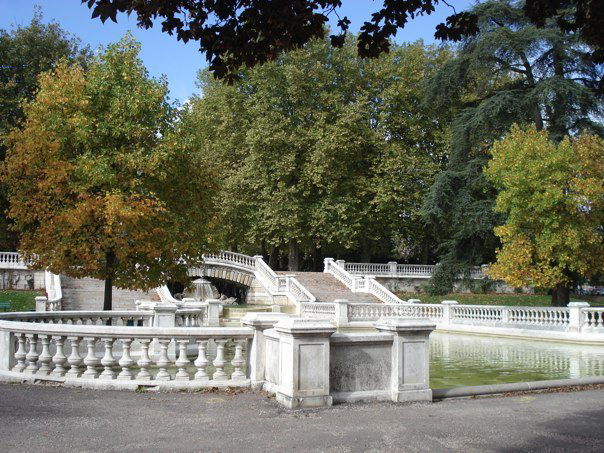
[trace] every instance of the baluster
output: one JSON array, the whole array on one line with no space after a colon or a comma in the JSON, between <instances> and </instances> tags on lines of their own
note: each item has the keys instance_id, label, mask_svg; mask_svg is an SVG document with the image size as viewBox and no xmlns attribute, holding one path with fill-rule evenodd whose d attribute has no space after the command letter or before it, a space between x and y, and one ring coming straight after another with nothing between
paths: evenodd
<instances>
[{"instance_id":1,"label":"baluster","mask_svg":"<svg viewBox=\"0 0 604 453\"><path fill-rule=\"evenodd\" d=\"M98 338L91 337L85 339L87 346L87 354L83 361L83 362L87 367L82 376L84 378L94 379L98 376L98 372L97 368L100 364L100 360L96 356L95 352L95 348Z\"/></svg>"},{"instance_id":2,"label":"baluster","mask_svg":"<svg viewBox=\"0 0 604 453\"><path fill-rule=\"evenodd\" d=\"M242 370L242 367L244 363L243 357L242 353L244 340L235 340L235 353L234 357L231 362L232 366L233 366L234 370L231 376L231 380L236 381L241 381L245 380L245 375Z\"/></svg>"},{"instance_id":3,"label":"baluster","mask_svg":"<svg viewBox=\"0 0 604 453\"><path fill-rule=\"evenodd\" d=\"M66 374L67 377L71 377L75 378L79 377L81 372L80 367L82 360L79 354L79 346L81 339L80 337L69 337L71 348L71 353L67 360L70 365L70 369Z\"/></svg>"},{"instance_id":4,"label":"baluster","mask_svg":"<svg viewBox=\"0 0 604 453\"><path fill-rule=\"evenodd\" d=\"M26 357L28 364L25 371L34 374L38 369L37 361L39 357L37 351L37 334L27 334L28 342L29 346L28 351Z\"/></svg>"},{"instance_id":5,"label":"baluster","mask_svg":"<svg viewBox=\"0 0 604 453\"><path fill-rule=\"evenodd\" d=\"M215 340L217 348L217 352L215 360L213 362L215 369L213 376L213 381L227 381L227 376L224 370L224 366L226 363L224 356L224 350L227 340Z\"/></svg>"},{"instance_id":6,"label":"baluster","mask_svg":"<svg viewBox=\"0 0 604 453\"><path fill-rule=\"evenodd\" d=\"M132 380L134 376L130 369L134 364L134 360L131 358L130 353L132 339L121 339L122 347L122 356L118 362L121 370L117 377L118 380Z\"/></svg>"},{"instance_id":7,"label":"baluster","mask_svg":"<svg viewBox=\"0 0 604 453\"><path fill-rule=\"evenodd\" d=\"M175 380L190 380L190 377L186 369L190 364L190 361L187 357L186 349L189 342L188 338L178 340L179 350L179 354L178 358L174 364L179 368L175 376Z\"/></svg>"},{"instance_id":8,"label":"baluster","mask_svg":"<svg viewBox=\"0 0 604 453\"><path fill-rule=\"evenodd\" d=\"M138 341L141 345L141 351L140 358L137 363L140 368L140 370L137 376L137 380L150 379L151 376L148 370L151 363L149 356L149 347L151 340L149 339L142 339Z\"/></svg>"},{"instance_id":9,"label":"baluster","mask_svg":"<svg viewBox=\"0 0 604 453\"><path fill-rule=\"evenodd\" d=\"M49 345L52 338L48 335L40 335L40 339L42 344L42 350L38 360L40 364L37 374L42 375L48 376L52 370L50 366L51 360L52 362L52 357L49 350Z\"/></svg>"},{"instance_id":10,"label":"baluster","mask_svg":"<svg viewBox=\"0 0 604 453\"><path fill-rule=\"evenodd\" d=\"M159 339L158 341L160 345L160 354L159 358L156 363L159 368L159 370L156 376L156 380L161 380L166 381L170 380L170 375L167 370L171 363L168 357L168 352L167 354L168 347L171 342L171 339Z\"/></svg>"},{"instance_id":11,"label":"baluster","mask_svg":"<svg viewBox=\"0 0 604 453\"><path fill-rule=\"evenodd\" d=\"M101 365L103 365L104 369L100 375L100 379L114 379L115 373L112 368L116 365L116 361L113 356L113 344L116 339L110 338L104 338L103 340L105 349L105 353L101 361Z\"/></svg>"},{"instance_id":12,"label":"baluster","mask_svg":"<svg viewBox=\"0 0 604 453\"><path fill-rule=\"evenodd\" d=\"M26 357L25 343L26 339L25 334L19 333L14 335L17 337L18 343L18 348L14 355L17 362L11 371L18 372L22 372L26 367L25 361Z\"/></svg>"},{"instance_id":13,"label":"baluster","mask_svg":"<svg viewBox=\"0 0 604 453\"><path fill-rule=\"evenodd\" d=\"M63 377L68 369L63 365L67 362L67 358L64 353L64 342L67 337L61 336L55 338L56 351L54 356L52 357L52 361L55 366L52 375L56 377Z\"/></svg>"}]
</instances>

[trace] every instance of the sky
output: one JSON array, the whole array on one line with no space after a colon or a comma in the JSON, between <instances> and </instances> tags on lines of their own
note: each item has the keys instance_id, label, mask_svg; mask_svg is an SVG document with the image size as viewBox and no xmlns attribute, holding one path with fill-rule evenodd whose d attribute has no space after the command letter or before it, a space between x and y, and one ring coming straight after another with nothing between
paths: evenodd
<instances>
[{"instance_id":1,"label":"sky","mask_svg":"<svg viewBox=\"0 0 604 453\"><path fill-rule=\"evenodd\" d=\"M79 37L84 44L88 44L94 49L120 39L129 29L141 43L142 47L141 57L152 76L158 77L165 73L169 83L171 98L184 102L193 94L198 92L196 85L197 72L207 65L204 55L199 52L197 44L193 42L185 44L176 40L176 37L161 32L160 25L146 31L137 27L135 16L119 15L116 24L109 20L104 24L98 19L91 19L91 11L79 0L0 0L0 29L9 29L13 26L26 25L30 22L35 5L41 6L45 23L54 20L62 25L63 29ZM403 29L399 30L395 40L399 42L423 40L427 43L433 43L435 26L452 13L452 9L443 4L437 7L435 13L429 16L419 17L412 21ZM382 4L382 0L343 0L343 6L339 13L340 17L347 16L352 22L350 30L355 33L365 20L369 19L372 12L380 8ZM451 0L448 2L460 12L473 4L474 0Z\"/></svg>"}]
</instances>

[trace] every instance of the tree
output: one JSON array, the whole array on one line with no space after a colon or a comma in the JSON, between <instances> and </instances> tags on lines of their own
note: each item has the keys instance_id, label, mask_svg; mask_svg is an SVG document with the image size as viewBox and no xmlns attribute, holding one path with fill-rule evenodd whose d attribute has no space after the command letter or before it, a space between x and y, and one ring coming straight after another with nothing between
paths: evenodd
<instances>
[{"instance_id":1,"label":"tree","mask_svg":"<svg viewBox=\"0 0 604 453\"><path fill-rule=\"evenodd\" d=\"M325 37L325 26L331 13L337 16L339 33L330 36L332 46L343 47L350 21L347 17L340 18L338 11L342 4L342 0L221 0L205 1L173 0L80 0L93 10L92 17L98 17L104 22L109 18L116 22L118 13L136 14L139 27L150 28L155 20L161 20L162 30L186 42L190 40L197 41L210 64L209 69L219 78L224 78L231 82L237 78L239 69L243 65L249 67L275 59L281 52L299 48L314 39ZM527 0L522 11L526 19L542 26L549 20L556 20L565 31L577 33L595 49L593 56L604 62L604 39L601 33L604 22L604 14L598 2L589 0ZM362 57L376 57L390 50L392 37L411 20L417 16L431 14L440 3L450 6L446 0L422 0L394 1L384 0L382 6L361 26L357 41L358 54ZM456 41L478 34L479 29L479 15L472 11L459 13L455 12L436 28L435 38ZM604 81L600 88L604 91Z\"/></svg>"},{"instance_id":2,"label":"tree","mask_svg":"<svg viewBox=\"0 0 604 453\"><path fill-rule=\"evenodd\" d=\"M6 149L4 138L8 131L20 124L23 119L22 104L34 97L38 87L38 75L42 72L50 70L63 58L72 63L84 66L91 55L88 47L82 47L78 38L67 33L56 23L43 24L42 12L36 8L31 22L25 27L20 26L9 30L0 30L0 109L0 161L4 160ZM0 250L17 250L19 236L9 229L10 221L4 214L8 206L6 187L0 186Z\"/></svg>"},{"instance_id":3,"label":"tree","mask_svg":"<svg viewBox=\"0 0 604 453\"><path fill-rule=\"evenodd\" d=\"M188 264L200 263L203 248L211 242L213 176L200 162L186 154L186 146L179 139L174 126L173 110L167 101L167 81L150 78L138 56L140 47L129 35L92 60L87 71L63 61L55 69L40 76L38 92L34 100L24 105L25 121L22 128L11 131L7 138L8 152L3 175L9 189L10 215L21 235L21 249L37 268L45 268L77 278L88 276L105 280L104 310L111 309L111 286L142 289L156 287L171 278L184 278Z\"/></svg>"},{"instance_id":4,"label":"tree","mask_svg":"<svg viewBox=\"0 0 604 453\"><path fill-rule=\"evenodd\" d=\"M546 128L557 141L567 134L587 129L595 133L604 132L600 119L603 111L603 100L597 85L604 75L603 67L590 60L590 50L576 35L565 33L551 20L541 29L529 23L519 3L505 0L480 3L471 12L477 16L480 33L464 42L457 55L438 72L427 91L426 102L438 109L452 108L456 111L452 125L452 150L446 171L439 174L425 201L424 210L425 217L441 235L441 262L431 282L433 292L444 293L451 290L453 282L471 266L493 261L498 241L492 229L504 221L503 215L493 211L496 192L481 172L489 157L489 148L493 141L502 137L513 123L532 123L539 129Z\"/></svg>"},{"instance_id":5,"label":"tree","mask_svg":"<svg viewBox=\"0 0 604 453\"><path fill-rule=\"evenodd\" d=\"M306 268L321 265L320 255L329 250L341 255L348 253L367 260L379 253L390 254L394 236L414 243L423 241L424 232L419 225L419 207L422 195L441 166L447 151L447 130L442 124L444 115L427 114L420 104L425 80L450 57L450 51L425 46L421 43L393 47L391 54L375 60L358 60L352 39L336 50L325 40L314 40L301 49L286 53L274 61L243 72L241 80L228 87L205 72L201 76L202 96L194 99L183 123L192 135L191 141L205 154L205 159L218 164L222 177L219 213L229 239L228 246L256 253L264 248L270 250L271 264L276 265L278 253L287 252L289 269L296 270L306 262Z\"/></svg>"},{"instance_id":6,"label":"tree","mask_svg":"<svg viewBox=\"0 0 604 453\"><path fill-rule=\"evenodd\" d=\"M552 289L552 305L565 306L569 301L569 286L580 277L590 277L604 272L604 140L586 133L576 138L565 137L559 144L549 138L549 134L534 127L523 129L515 125L504 139L495 143L492 149L492 158L485 173L499 191L496 202L496 210L507 214L506 222L494 230L503 243L497 254L497 261L490 267L489 275L518 287L526 285Z\"/></svg>"}]
</instances>

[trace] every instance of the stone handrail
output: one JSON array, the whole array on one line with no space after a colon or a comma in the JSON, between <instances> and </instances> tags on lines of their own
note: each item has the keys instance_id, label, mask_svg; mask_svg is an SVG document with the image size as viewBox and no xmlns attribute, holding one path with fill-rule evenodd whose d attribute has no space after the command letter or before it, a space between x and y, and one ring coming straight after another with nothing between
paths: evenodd
<instances>
[{"instance_id":1,"label":"stone handrail","mask_svg":"<svg viewBox=\"0 0 604 453\"><path fill-rule=\"evenodd\" d=\"M487 324L512 324L538 326L544 326L552 328L563 327L568 326L570 322L570 309L566 307L538 307L471 305L457 305L452 307L451 320L454 323L466 323L464 322Z\"/></svg>"},{"instance_id":2,"label":"stone handrail","mask_svg":"<svg viewBox=\"0 0 604 453\"><path fill-rule=\"evenodd\" d=\"M45 287L47 296L47 300L45 302L45 311L58 311L62 309L62 295L61 282L60 275L45 271ZM38 310L39 306L35 308Z\"/></svg>"},{"instance_id":3,"label":"stone handrail","mask_svg":"<svg viewBox=\"0 0 604 453\"><path fill-rule=\"evenodd\" d=\"M400 264L393 261L386 263L351 263L339 261L344 269L349 273L353 275L372 275L384 277L385 276L399 278L430 278L432 275L436 266L432 265ZM470 269L470 278L475 279L483 279L485 275L481 267L474 267Z\"/></svg>"},{"instance_id":4,"label":"stone handrail","mask_svg":"<svg viewBox=\"0 0 604 453\"><path fill-rule=\"evenodd\" d=\"M27 269L27 265L21 258L19 252L0 252L0 269Z\"/></svg>"},{"instance_id":5,"label":"stone handrail","mask_svg":"<svg viewBox=\"0 0 604 453\"><path fill-rule=\"evenodd\" d=\"M378 304L356 303L349 303L347 307L348 318L349 322L367 321L375 321L382 318L399 318L428 319L439 322L443 319L443 306L438 304Z\"/></svg>"},{"instance_id":6,"label":"stone handrail","mask_svg":"<svg viewBox=\"0 0 604 453\"><path fill-rule=\"evenodd\" d=\"M0 320L36 323L58 324L79 325L106 325L109 320L113 326L125 326L129 324L133 326L142 325L146 326L151 325L154 314L153 312L135 311L119 311L70 311L30 312L18 312L0 313Z\"/></svg>"},{"instance_id":7,"label":"stone handrail","mask_svg":"<svg viewBox=\"0 0 604 453\"><path fill-rule=\"evenodd\" d=\"M204 254L203 257L205 263L210 264L228 264L232 266L241 268L250 271L254 271L256 267L255 257L228 251L222 251L215 254Z\"/></svg>"},{"instance_id":8,"label":"stone handrail","mask_svg":"<svg viewBox=\"0 0 604 453\"><path fill-rule=\"evenodd\" d=\"M300 313L301 316L306 318L321 319L333 319L335 312L335 303L323 303L309 302L305 302L301 304Z\"/></svg>"},{"instance_id":9,"label":"stone handrail","mask_svg":"<svg viewBox=\"0 0 604 453\"><path fill-rule=\"evenodd\" d=\"M198 328L117 327L103 326L31 323L8 321L0 321L0 334L10 335L9 344L17 343L11 370L14 374L39 378L50 375L59 380L114 380L134 381L140 385L151 385L161 382L194 380L199 386L250 386L243 369L245 362L243 352L246 344L253 336L252 328ZM230 363L233 370L229 377L226 369L225 346L228 342L234 342L234 356ZM215 360L208 360L207 352L209 340L213 340L217 350ZM193 364L187 357L188 345L194 346L197 351L197 358ZM168 351L178 349L178 358L174 361L174 355ZM158 351L156 359L152 360L154 344ZM101 341L104 351L99 353L97 346ZM133 359L132 354L136 348L137 360ZM116 354L115 347L118 342L121 346ZM159 368L156 374L152 368L152 364ZM213 367L212 379L210 377L210 363ZM171 372L173 368L177 368L175 375ZM66 349L69 341L70 353Z\"/></svg>"},{"instance_id":10,"label":"stone handrail","mask_svg":"<svg viewBox=\"0 0 604 453\"><path fill-rule=\"evenodd\" d=\"M403 304L405 302L399 298L371 276L366 276L362 277L358 275L353 275L346 270L343 261L335 261L331 258L325 258L324 263L324 272L329 273L345 285L353 292L362 292L371 294L383 302L390 304Z\"/></svg>"},{"instance_id":11,"label":"stone handrail","mask_svg":"<svg viewBox=\"0 0 604 453\"><path fill-rule=\"evenodd\" d=\"M581 329L585 330L604 329L604 307L595 307L593 308L582 308L582 314Z\"/></svg>"}]
</instances>

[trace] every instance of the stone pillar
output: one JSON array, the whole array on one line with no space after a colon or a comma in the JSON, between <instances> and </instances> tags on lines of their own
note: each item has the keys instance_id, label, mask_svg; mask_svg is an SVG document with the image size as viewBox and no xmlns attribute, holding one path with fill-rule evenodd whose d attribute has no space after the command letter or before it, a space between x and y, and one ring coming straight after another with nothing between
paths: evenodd
<instances>
[{"instance_id":1,"label":"stone pillar","mask_svg":"<svg viewBox=\"0 0 604 453\"><path fill-rule=\"evenodd\" d=\"M458 302L454 300L445 300L441 302L441 305L443 305L443 317L442 321L443 325L449 325L451 322L451 306L454 305L458 305Z\"/></svg>"},{"instance_id":2,"label":"stone pillar","mask_svg":"<svg viewBox=\"0 0 604 453\"><path fill-rule=\"evenodd\" d=\"M254 335L250 345L248 343L247 366L248 372L252 388L256 390L261 389L265 380L266 355L264 331L273 327L279 321L290 316L285 313L266 313L252 312L245 315L241 320L242 324L254 328Z\"/></svg>"},{"instance_id":3,"label":"stone pillar","mask_svg":"<svg viewBox=\"0 0 604 453\"><path fill-rule=\"evenodd\" d=\"M175 304L160 304L155 305L154 309L153 326L163 328L175 328L175 315L177 308ZM156 357L160 354L161 350L160 340L154 338L152 349L153 353ZM171 342L168 347L167 353L171 358L175 357L175 352L176 350L174 342Z\"/></svg>"},{"instance_id":4,"label":"stone pillar","mask_svg":"<svg viewBox=\"0 0 604 453\"><path fill-rule=\"evenodd\" d=\"M16 350L15 349L16 337L15 339L14 333L7 331L0 331L0 370L5 371L11 371L16 363L15 354Z\"/></svg>"},{"instance_id":5,"label":"stone pillar","mask_svg":"<svg viewBox=\"0 0 604 453\"><path fill-rule=\"evenodd\" d=\"M568 328L570 332L580 332L583 322L583 318L581 310L590 306L588 302L571 302L568 304L569 310L569 324Z\"/></svg>"},{"instance_id":6,"label":"stone pillar","mask_svg":"<svg viewBox=\"0 0 604 453\"><path fill-rule=\"evenodd\" d=\"M281 306L277 304L275 304L271 306L271 311L274 313L280 313L281 311Z\"/></svg>"},{"instance_id":7,"label":"stone pillar","mask_svg":"<svg viewBox=\"0 0 604 453\"><path fill-rule=\"evenodd\" d=\"M211 327L215 327L220 325L220 321L221 301L217 299L209 299L205 302L207 302L207 320L206 325Z\"/></svg>"},{"instance_id":8,"label":"stone pillar","mask_svg":"<svg viewBox=\"0 0 604 453\"><path fill-rule=\"evenodd\" d=\"M333 258L324 258L324 271L322 272L328 272L329 268L333 263L334 262Z\"/></svg>"},{"instance_id":9,"label":"stone pillar","mask_svg":"<svg viewBox=\"0 0 604 453\"><path fill-rule=\"evenodd\" d=\"M337 265L343 269L345 269L345 260L337 260L335 261Z\"/></svg>"},{"instance_id":10,"label":"stone pillar","mask_svg":"<svg viewBox=\"0 0 604 453\"><path fill-rule=\"evenodd\" d=\"M392 275L396 275L397 271L397 264L399 264L395 261L390 261L387 263L389 267L389 273Z\"/></svg>"},{"instance_id":11,"label":"stone pillar","mask_svg":"<svg viewBox=\"0 0 604 453\"><path fill-rule=\"evenodd\" d=\"M344 299L334 299L335 311L335 320L336 326L340 327L343 326L347 326L349 322L348 317L348 300Z\"/></svg>"},{"instance_id":12,"label":"stone pillar","mask_svg":"<svg viewBox=\"0 0 604 453\"><path fill-rule=\"evenodd\" d=\"M280 384L278 388L276 397L277 401L289 408L316 407L331 406L333 400L329 393L330 388L329 381L330 336L337 330L330 322L317 320L296 318L288 318L278 322L273 329L279 333L280 369Z\"/></svg>"},{"instance_id":13,"label":"stone pillar","mask_svg":"<svg viewBox=\"0 0 604 453\"><path fill-rule=\"evenodd\" d=\"M392 401L396 402L415 401L432 401L432 392L429 386L429 336L436 326L433 322L426 320L412 320L401 318L379 320L375 325L378 330L394 334L392 348L391 361L391 383L390 388Z\"/></svg>"},{"instance_id":14,"label":"stone pillar","mask_svg":"<svg viewBox=\"0 0 604 453\"><path fill-rule=\"evenodd\" d=\"M39 296L35 297L35 311L38 312L46 312L47 310L47 301L48 301L47 297L43 296Z\"/></svg>"}]
</instances>

